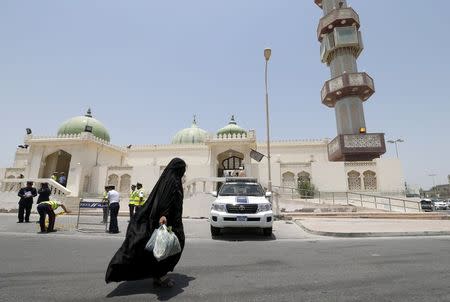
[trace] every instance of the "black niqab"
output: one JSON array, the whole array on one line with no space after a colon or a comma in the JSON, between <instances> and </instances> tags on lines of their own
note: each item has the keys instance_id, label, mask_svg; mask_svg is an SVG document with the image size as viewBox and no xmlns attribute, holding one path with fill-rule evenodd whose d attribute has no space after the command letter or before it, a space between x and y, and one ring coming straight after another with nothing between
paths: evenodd
<instances>
[{"instance_id":1,"label":"black niqab","mask_svg":"<svg viewBox=\"0 0 450 302\"><path fill-rule=\"evenodd\" d=\"M167 274L167 272L172 271L179 260L182 252L159 262L155 259L152 253L144 249L146 244L154 230L159 227L159 220L161 216L166 216L168 226L172 226L172 229L178 238L183 250L185 241L182 220L182 209L183 195L182 178L185 172L186 164L182 159L173 158L163 172L144 205L135 215L131 220L128 227L125 240L120 248L116 253L111 260L106 273L105 280L107 283L114 282L143 279L151 277L159 278Z\"/></svg>"}]
</instances>

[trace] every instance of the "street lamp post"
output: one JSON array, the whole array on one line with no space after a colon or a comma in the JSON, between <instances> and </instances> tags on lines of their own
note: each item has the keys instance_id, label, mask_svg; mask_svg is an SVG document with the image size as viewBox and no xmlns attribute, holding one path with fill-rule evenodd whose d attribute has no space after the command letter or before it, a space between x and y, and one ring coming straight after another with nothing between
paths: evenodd
<instances>
[{"instance_id":1,"label":"street lamp post","mask_svg":"<svg viewBox=\"0 0 450 302\"><path fill-rule=\"evenodd\" d=\"M397 158L399 158L398 149L398 143L402 143L405 141L401 139L397 139L395 140L389 140L386 142L390 143L395 144L395 146Z\"/></svg>"},{"instance_id":2,"label":"street lamp post","mask_svg":"<svg viewBox=\"0 0 450 302\"><path fill-rule=\"evenodd\" d=\"M265 90L266 94L265 97L266 119L266 125L267 143L267 147L268 169L268 192L272 192L271 168L271 164L270 143L270 137L269 116L269 106L268 85L268 63L271 56L271 49L267 47L264 51L265 63Z\"/></svg>"}]
</instances>

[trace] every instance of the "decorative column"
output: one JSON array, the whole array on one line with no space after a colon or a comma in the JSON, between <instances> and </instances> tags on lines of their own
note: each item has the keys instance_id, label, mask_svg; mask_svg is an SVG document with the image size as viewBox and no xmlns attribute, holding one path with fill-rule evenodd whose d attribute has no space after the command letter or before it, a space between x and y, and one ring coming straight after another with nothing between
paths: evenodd
<instances>
[{"instance_id":1,"label":"decorative column","mask_svg":"<svg viewBox=\"0 0 450 302\"><path fill-rule=\"evenodd\" d=\"M347 6L347 0L315 0L316 4L323 9L324 15L320 20L317 31L317 36L321 45L320 49L321 61L329 66L331 71L331 79L325 83L321 91L321 99L323 104L335 110L338 136L328 144L328 155L330 161L369 161L379 157L386 152L384 133L366 133L366 127L364 115L363 102L367 101L375 91L374 82L372 78L364 72L358 72L356 61L363 49L362 36L359 30L360 26L359 16L353 9Z\"/></svg>"}]
</instances>

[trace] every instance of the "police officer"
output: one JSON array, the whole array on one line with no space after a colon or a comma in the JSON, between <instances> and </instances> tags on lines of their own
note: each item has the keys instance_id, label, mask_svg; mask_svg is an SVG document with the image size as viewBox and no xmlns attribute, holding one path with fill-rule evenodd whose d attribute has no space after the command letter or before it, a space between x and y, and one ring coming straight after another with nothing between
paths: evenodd
<instances>
[{"instance_id":1,"label":"police officer","mask_svg":"<svg viewBox=\"0 0 450 302\"><path fill-rule=\"evenodd\" d=\"M131 187L129 199L129 209L130 221L132 217L133 217L136 206L138 206L139 202L138 192L136 189L136 185L131 185Z\"/></svg>"},{"instance_id":2,"label":"police officer","mask_svg":"<svg viewBox=\"0 0 450 302\"><path fill-rule=\"evenodd\" d=\"M54 230L55 218L56 216L54 212L58 207L61 207L66 213L70 213L65 206L65 205L60 202L56 201L44 201L40 203L39 203L37 207L37 210L40 216L39 222L40 224L41 234L44 233L56 232L56 230ZM45 220L47 214L49 217L49 222L48 227L46 230L45 225Z\"/></svg>"},{"instance_id":3,"label":"police officer","mask_svg":"<svg viewBox=\"0 0 450 302\"><path fill-rule=\"evenodd\" d=\"M30 215L33 202L33 198L37 196L37 192L36 188L33 187L33 182L31 181L27 181L26 186L26 187L20 189L18 193L18 195L20 198L19 202L18 219L18 223L23 223L24 221L24 211L25 213L25 222L29 222Z\"/></svg>"},{"instance_id":4,"label":"police officer","mask_svg":"<svg viewBox=\"0 0 450 302\"><path fill-rule=\"evenodd\" d=\"M104 189L102 201L103 211L103 219L101 223L107 223L108 215L108 211L109 205L107 193L109 188L109 186L105 186Z\"/></svg>"},{"instance_id":5,"label":"police officer","mask_svg":"<svg viewBox=\"0 0 450 302\"><path fill-rule=\"evenodd\" d=\"M115 190L115 186L109 186L107 190L107 198L109 202L110 214L110 218L109 233L114 234L119 233L118 222L117 217L119 212L120 206L120 197L119 193Z\"/></svg>"},{"instance_id":6,"label":"police officer","mask_svg":"<svg viewBox=\"0 0 450 302\"><path fill-rule=\"evenodd\" d=\"M137 197L136 198L138 203L138 207L136 208L136 212L144 205L145 201L145 192L141 183L137 183L136 186L137 193Z\"/></svg>"}]
</instances>

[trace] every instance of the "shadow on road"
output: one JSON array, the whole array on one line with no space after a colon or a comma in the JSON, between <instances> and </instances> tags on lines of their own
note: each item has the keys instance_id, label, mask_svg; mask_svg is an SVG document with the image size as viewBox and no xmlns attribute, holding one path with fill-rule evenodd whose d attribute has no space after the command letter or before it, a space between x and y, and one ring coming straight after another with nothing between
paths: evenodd
<instances>
[{"instance_id":1,"label":"shadow on road","mask_svg":"<svg viewBox=\"0 0 450 302\"><path fill-rule=\"evenodd\" d=\"M167 301L183 292L185 288L189 285L189 282L195 280L195 278L181 274L170 274L169 277L174 280L175 284L173 288L167 288L155 287L153 284L153 279L149 279L134 281L127 281L120 284L111 292L107 296L107 298L136 295L145 294L152 294L156 295L159 301Z\"/></svg>"},{"instance_id":2,"label":"shadow on road","mask_svg":"<svg viewBox=\"0 0 450 302\"><path fill-rule=\"evenodd\" d=\"M213 236L212 238L213 240L230 241L269 241L276 240L276 237L273 233L269 236L264 236L261 230L257 229L247 228L231 228L229 229L223 229L221 234L218 236Z\"/></svg>"}]
</instances>

